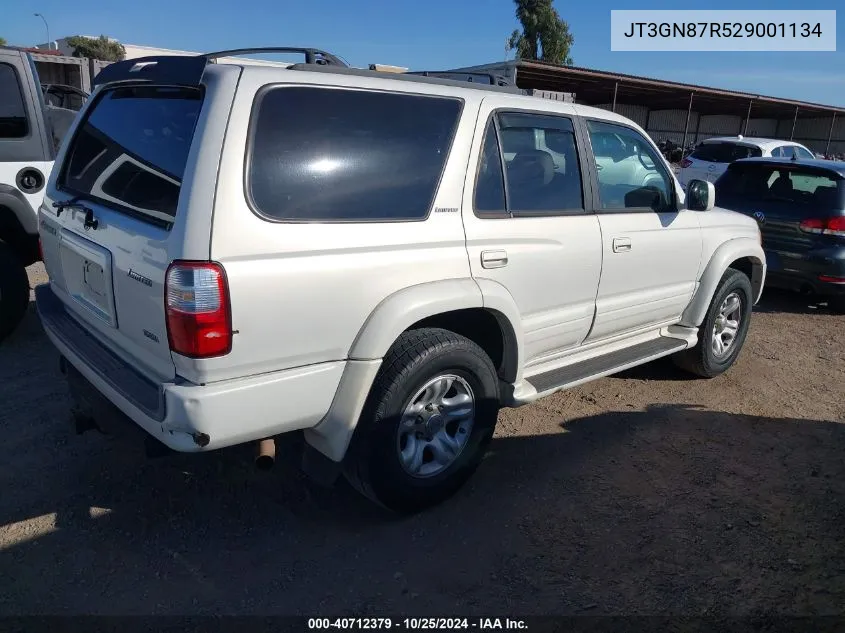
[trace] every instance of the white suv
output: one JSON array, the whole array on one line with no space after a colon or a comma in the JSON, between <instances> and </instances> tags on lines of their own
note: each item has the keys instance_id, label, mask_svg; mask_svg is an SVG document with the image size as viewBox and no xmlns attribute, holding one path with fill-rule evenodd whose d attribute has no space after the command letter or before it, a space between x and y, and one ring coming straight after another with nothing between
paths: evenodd
<instances>
[{"instance_id":1,"label":"white suv","mask_svg":"<svg viewBox=\"0 0 845 633\"><path fill-rule=\"evenodd\" d=\"M114 407L171 450L197 452L251 442L269 459L275 435L304 431L306 471L325 482L343 471L358 489L384 506L403 512L424 508L452 494L478 465L492 436L500 406L520 406L560 390L667 355L699 376L715 376L731 366L743 346L753 306L762 292L766 268L756 222L740 214L713 208L713 184L697 182L686 198L658 150L638 125L607 111L523 95L518 89L347 68L309 49L310 62L284 69L209 63L209 57L155 57L109 65L59 154L40 213L41 239L50 283L37 289L38 312L71 380L78 422L116 429L105 413ZM606 182L594 156L593 138L610 133L637 150L650 178Z\"/></svg>"},{"instance_id":2,"label":"white suv","mask_svg":"<svg viewBox=\"0 0 845 633\"><path fill-rule=\"evenodd\" d=\"M728 165L736 160L755 157L773 157L794 159L815 159L814 154L803 145L790 141L761 138L747 138L741 135L734 137L713 137L703 141L682 162L677 177L684 188L694 179L704 180L714 182L727 170Z\"/></svg>"}]
</instances>

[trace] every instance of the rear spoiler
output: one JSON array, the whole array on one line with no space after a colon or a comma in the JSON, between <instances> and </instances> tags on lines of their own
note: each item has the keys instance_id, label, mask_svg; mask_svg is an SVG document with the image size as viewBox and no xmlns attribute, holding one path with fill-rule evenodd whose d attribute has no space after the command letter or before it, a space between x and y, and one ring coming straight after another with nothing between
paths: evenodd
<instances>
[{"instance_id":1,"label":"rear spoiler","mask_svg":"<svg viewBox=\"0 0 845 633\"><path fill-rule=\"evenodd\" d=\"M191 56L154 56L139 58L113 63L102 69L93 80L94 86L112 83L131 81L141 81L159 84L195 87L199 85L207 64L215 62L216 58L258 53L299 53L304 55L306 64L348 67L339 57L321 50L312 48L282 47L263 47L226 50Z\"/></svg>"}]
</instances>

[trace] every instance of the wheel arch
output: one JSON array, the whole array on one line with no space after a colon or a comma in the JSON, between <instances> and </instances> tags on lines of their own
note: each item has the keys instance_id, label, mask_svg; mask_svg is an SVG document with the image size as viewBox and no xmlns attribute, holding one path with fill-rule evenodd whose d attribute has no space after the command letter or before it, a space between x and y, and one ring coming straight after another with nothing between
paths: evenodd
<instances>
[{"instance_id":1,"label":"wheel arch","mask_svg":"<svg viewBox=\"0 0 845 633\"><path fill-rule=\"evenodd\" d=\"M37 246L38 234L37 216L24 196L17 189L6 184L0 184L0 240L4 241L23 262L26 267L38 260L38 250Z\"/></svg>"},{"instance_id":2,"label":"wheel arch","mask_svg":"<svg viewBox=\"0 0 845 633\"><path fill-rule=\"evenodd\" d=\"M441 327L466 337L478 344L492 359L501 379L510 382L516 381L520 368L521 332L518 328L517 310L513 300L504 288L493 282L486 283L468 278L462 278L415 285L392 294L381 302L363 325L350 349L349 359L362 361L381 359L403 332L423 327Z\"/></svg>"},{"instance_id":3,"label":"wheel arch","mask_svg":"<svg viewBox=\"0 0 845 633\"><path fill-rule=\"evenodd\" d=\"M742 237L730 240L720 245L713 253L699 281L698 287L691 301L682 315L681 326L698 327L703 322L714 293L727 268L734 268L745 274L751 282L753 294L751 303L756 304L759 300L764 286L766 271L765 254L759 243L755 239Z\"/></svg>"},{"instance_id":4,"label":"wheel arch","mask_svg":"<svg viewBox=\"0 0 845 633\"><path fill-rule=\"evenodd\" d=\"M521 372L521 330L513 300L504 288L494 282L485 283L468 278L463 278L422 284L403 289L385 299L378 305L362 327L351 347L347 366L329 412L317 426L304 432L306 442L335 463L343 460L383 358L393 344L404 332L424 327L443 327L472 340L491 356L500 379L505 382L515 382Z\"/></svg>"}]
</instances>

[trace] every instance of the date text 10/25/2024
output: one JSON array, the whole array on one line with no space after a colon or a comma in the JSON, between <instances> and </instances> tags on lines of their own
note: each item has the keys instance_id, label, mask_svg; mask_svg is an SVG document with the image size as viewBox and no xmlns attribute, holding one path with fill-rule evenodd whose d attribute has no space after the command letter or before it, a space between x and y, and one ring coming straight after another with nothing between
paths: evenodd
<instances>
[{"instance_id":1,"label":"date text 10/25/2024","mask_svg":"<svg viewBox=\"0 0 845 633\"><path fill-rule=\"evenodd\" d=\"M307 624L308 630L330 630L334 629L349 630L436 630L524 630L528 628L524 620L507 618L403 618L399 619L370 617L372 618L309 618Z\"/></svg>"}]
</instances>

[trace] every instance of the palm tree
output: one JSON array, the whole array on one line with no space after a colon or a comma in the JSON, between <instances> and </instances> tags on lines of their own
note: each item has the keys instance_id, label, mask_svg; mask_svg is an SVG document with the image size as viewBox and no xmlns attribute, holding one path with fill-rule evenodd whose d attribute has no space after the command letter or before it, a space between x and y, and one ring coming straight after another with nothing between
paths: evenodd
<instances>
[{"instance_id":1,"label":"palm tree","mask_svg":"<svg viewBox=\"0 0 845 633\"><path fill-rule=\"evenodd\" d=\"M575 40L570 32L568 23L561 18L552 4L552 0L514 0L516 7L516 16L522 26L522 32L515 30L508 41L509 50L514 50L518 59L540 60L565 65L573 65L570 50Z\"/></svg>"}]
</instances>

